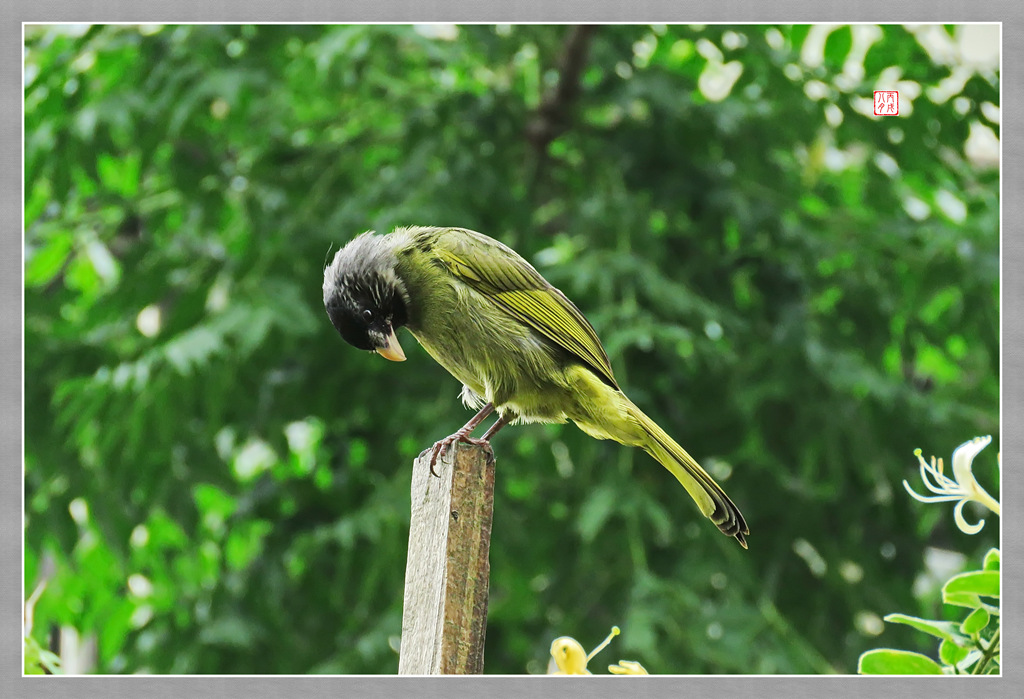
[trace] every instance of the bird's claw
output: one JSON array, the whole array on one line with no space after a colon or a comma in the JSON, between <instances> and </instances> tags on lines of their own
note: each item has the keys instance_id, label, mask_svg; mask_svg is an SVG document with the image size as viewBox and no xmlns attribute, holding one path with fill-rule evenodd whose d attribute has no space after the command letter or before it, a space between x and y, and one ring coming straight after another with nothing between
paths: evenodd
<instances>
[{"instance_id":1,"label":"bird's claw","mask_svg":"<svg viewBox=\"0 0 1024 699\"><path fill-rule=\"evenodd\" d=\"M431 475L439 478L439 474L434 469L438 458L446 455L449 448L457 442L461 442L474 445L481 446L488 444L486 440L474 438L469 436L468 432L460 430L455 433L436 442L432 448L432 454L429 466Z\"/></svg>"}]
</instances>

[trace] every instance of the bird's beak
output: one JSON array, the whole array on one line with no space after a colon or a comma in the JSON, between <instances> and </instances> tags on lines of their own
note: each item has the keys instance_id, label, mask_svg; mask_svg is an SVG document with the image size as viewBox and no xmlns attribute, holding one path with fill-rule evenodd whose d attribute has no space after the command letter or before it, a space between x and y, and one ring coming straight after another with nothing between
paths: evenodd
<instances>
[{"instance_id":1,"label":"bird's beak","mask_svg":"<svg viewBox=\"0 0 1024 699\"><path fill-rule=\"evenodd\" d=\"M389 328L390 333L386 339L386 346L376 348L375 351L383 357L392 361L406 361L406 356L397 338L393 328Z\"/></svg>"}]
</instances>

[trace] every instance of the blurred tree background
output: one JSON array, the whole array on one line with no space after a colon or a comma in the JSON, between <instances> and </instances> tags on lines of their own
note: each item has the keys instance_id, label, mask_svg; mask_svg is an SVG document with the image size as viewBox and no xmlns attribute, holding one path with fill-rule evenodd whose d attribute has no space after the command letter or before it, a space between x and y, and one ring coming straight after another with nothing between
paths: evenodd
<instances>
[{"instance_id":1,"label":"blurred tree background","mask_svg":"<svg viewBox=\"0 0 1024 699\"><path fill-rule=\"evenodd\" d=\"M331 251L361 231L413 224L471 227L512 245L581 307L601 335L623 388L721 481L750 523L749 552L716 531L667 472L641 452L589 438L572 425L511 427L499 435L486 672L543 673L553 637L571 634L591 649L615 623L624 631L603 657L638 659L653 673L851 673L864 649L889 644L933 654L936 646L909 629L882 626L886 612L942 616L933 567L976 564L998 537L996 525L973 539L959 533L949 510L915 503L900 484L916 477L915 446L940 456L977 434L999 434L999 29L994 26L140 26L27 26L25 56L25 594L48 581L35 607L33 635L46 647L62 628L94 643L93 671L115 673L396 673L413 457L467 420L455 381L407 338L408 362L395 364L344 345L322 310L322 269ZM899 89L900 116L873 117L872 90ZM994 447L974 467L981 481L998 494Z\"/></svg>"}]
</instances>

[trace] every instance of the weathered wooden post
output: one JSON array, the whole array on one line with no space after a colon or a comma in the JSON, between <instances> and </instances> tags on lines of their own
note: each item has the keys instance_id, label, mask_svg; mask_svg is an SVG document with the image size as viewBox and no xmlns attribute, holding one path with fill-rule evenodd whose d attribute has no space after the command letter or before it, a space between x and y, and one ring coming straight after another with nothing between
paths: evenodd
<instances>
[{"instance_id":1,"label":"weathered wooden post","mask_svg":"<svg viewBox=\"0 0 1024 699\"><path fill-rule=\"evenodd\" d=\"M412 507L405 586L399 674L482 674L489 585L489 551L493 506L494 478L494 457L490 447L459 443L443 458L439 458L434 468L440 477L430 475L429 449L414 461L412 481Z\"/></svg>"}]
</instances>

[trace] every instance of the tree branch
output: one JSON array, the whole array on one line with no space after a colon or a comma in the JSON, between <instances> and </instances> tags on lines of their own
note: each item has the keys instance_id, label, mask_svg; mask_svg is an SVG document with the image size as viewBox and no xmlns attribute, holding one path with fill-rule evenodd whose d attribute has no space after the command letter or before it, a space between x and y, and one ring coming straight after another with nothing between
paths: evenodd
<instances>
[{"instance_id":1,"label":"tree branch","mask_svg":"<svg viewBox=\"0 0 1024 699\"><path fill-rule=\"evenodd\" d=\"M569 30L558 63L559 81L545 93L533 119L526 126L526 136L540 154L545 154L549 143L567 130L571 122L571 109L580 92L580 78L587 59L591 37L598 27L591 25L576 25Z\"/></svg>"}]
</instances>

